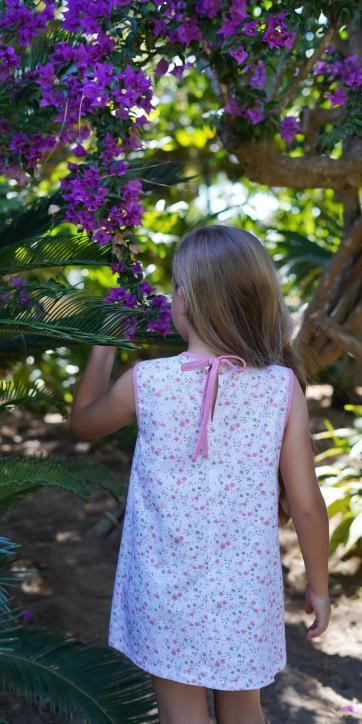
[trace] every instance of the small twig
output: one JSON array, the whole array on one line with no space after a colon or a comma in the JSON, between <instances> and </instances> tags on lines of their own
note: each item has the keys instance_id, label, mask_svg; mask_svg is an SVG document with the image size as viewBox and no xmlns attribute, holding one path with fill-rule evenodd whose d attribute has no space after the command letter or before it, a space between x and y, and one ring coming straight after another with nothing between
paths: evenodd
<instances>
[{"instance_id":1,"label":"small twig","mask_svg":"<svg viewBox=\"0 0 362 724\"><path fill-rule=\"evenodd\" d=\"M323 54L326 48L331 42L335 33L338 29L338 27L332 26L323 37L319 45L305 63L295 80L291 84L284 95L278 107L278 113L280 114L291 102L297 94L300 85L309 74L317 61Z\"/></svg>"},{"instance_id":2,"label":"small twig","mask_svg":"<svg viewBox=\"0 0 362 724\"><path fill-rule=\"evenodd\" d=\"M309 317L313 324L319 326L327 336L335 342L342 345L345 351L352 353L356 358L362 361L362 345L360 341L344 330L342 326L336 323L329 317L320 313L315 313Z\"/></svg>"},{"instance_id":3,"label":"small twig","mask_svg":"<svg viewBox=\"0 0 362 724\"><path fill-rule=\"evenodd\" d=\"M66 97L66 101L64 115L61 129L60 130L59 134L56 135L56 142L55 144L48 155L45 160L42 164L42 170L48 162L51 156L59 144L62 131L63 130L67 114L68 102L68 97Z\"/></svg>"}]
</instances>

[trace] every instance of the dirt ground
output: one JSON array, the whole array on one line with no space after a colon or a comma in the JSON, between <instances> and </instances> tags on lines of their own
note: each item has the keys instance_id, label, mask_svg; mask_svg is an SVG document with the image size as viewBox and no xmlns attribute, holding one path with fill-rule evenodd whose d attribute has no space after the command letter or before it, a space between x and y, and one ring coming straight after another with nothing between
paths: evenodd
<instances>
[{"instance_id":1,"label":"dirt ground","mask_svg":"<svg viewBox=\"0 0 362 724\"><path fill-rule=\"evenodd\" d=\"M115 570L123 524L119 520L120 509L110 495L95 487L90 502L81 501L69 492L47 486L9 510L2 522L1 534L20 544L19 556L26 565L38 569L38 576L29 576L29 580L13 593L15 604L33 613L32 624L70 631L82 640L104 645L106 640ZM362 563L355 556L342 563L337 557L330 561L330 591L332 603L332 616L328 630L318 639L307 641L304 633L314 617L304 612L304 567L293 525L280 529L280 542L284 576L286 633L287 637L287 667L277 675L275 683L263 688L260 695L268 723L322 724L326 722L362 722ZM109 440L101 447L76 442L69 431L67 423L49 415L47 423L16 412L4 420L1 448L3 454L36 454L87 455L106 465L119 479L120 485L128 485L130 456ZM0 714L12 724L68 724L8 694L1 694L0 699ZM309 407L312 431L324 430L323 418L327 416L337 428L351 425L352 416L347 412L329 409L328 385L310 391ZM208 692L210 707L210 720L213 721L212 692Z\"/></svg>"}]
</instances>

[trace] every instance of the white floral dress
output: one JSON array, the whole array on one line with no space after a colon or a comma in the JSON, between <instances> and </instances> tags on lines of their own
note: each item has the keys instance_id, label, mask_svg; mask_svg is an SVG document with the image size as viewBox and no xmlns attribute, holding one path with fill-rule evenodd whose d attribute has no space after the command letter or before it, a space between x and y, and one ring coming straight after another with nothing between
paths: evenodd
<instances>
[{"instance_id":1,"label":"white floral dress","mask_svg":"<svg viewBox=\"0 0 362 724\"><path fill-rule=\"evenodd\" d=\"M295 375L290 368L275 364L260 369L252 368L235 356L206 357L199 354L184 352L176 356L138 361L134 368L138 433L133 459L111 608L108 643L148 673L179 682L223 690L256 689L272 683L276 674L286 666L284 595L278 528L278 467L283 434L291 404ZM211 419L211 407L216 377L218 381L215 408Z\"/></svg>"}]
</instances>

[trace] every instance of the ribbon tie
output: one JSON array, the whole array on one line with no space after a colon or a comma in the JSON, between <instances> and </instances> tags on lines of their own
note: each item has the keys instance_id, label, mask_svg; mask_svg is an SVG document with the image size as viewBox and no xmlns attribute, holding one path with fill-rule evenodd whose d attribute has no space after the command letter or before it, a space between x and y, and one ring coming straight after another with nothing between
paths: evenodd
<instances>
[{"instance_id":1,"label":"ribbon tie","mask_svg":"<svg viewBox=\"0 0 362 724\"><path fill-rule=\"evenodd\" d=\"M236 355L229 355L225 354L217 357L209 357L205 355L195 355L195 358L190 361L181 364L181 370L183 371L202 368L206 366L210 366L203 394L200 419L201 425L200 431L196 447L192 458L195 462L201 449L205 459L208 455L208 450L207 429L208 421L211 416L211 407L220 363L225 362L239 371L243 372L246 366L246 362L243 358ZM237 365L230 360L237 359L243 362L243 366Z\"/></svg>"}]
</instances>

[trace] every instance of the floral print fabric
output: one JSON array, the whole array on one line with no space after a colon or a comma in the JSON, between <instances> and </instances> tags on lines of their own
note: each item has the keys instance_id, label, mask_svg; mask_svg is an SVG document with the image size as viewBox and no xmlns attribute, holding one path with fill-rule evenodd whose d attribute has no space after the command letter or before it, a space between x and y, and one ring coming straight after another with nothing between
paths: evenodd
<instances>
[{"instance_id":1,"label":"floral print fabric","mask_svg":"<svg viewBox=\"0 0 362 724\"><path fill-rule=\"evenodd\" d=\"M291 369L276 364L260 369L248 367L241 374L231 366L220 363L218 375L218 388L213 417L208 424L208 457L191 460L199 431L201 403L209 367L181 371L181 364L195 355L186 352L172 357L138 361L134 369L138 432L133 459L111 608L108 642L145 671L175 681L224 690L254 689L273 683L275 674L286 666L284 595L278 529L278 465L285 424L290 408L293 373Z\"/></svg>"}]
</instances>

